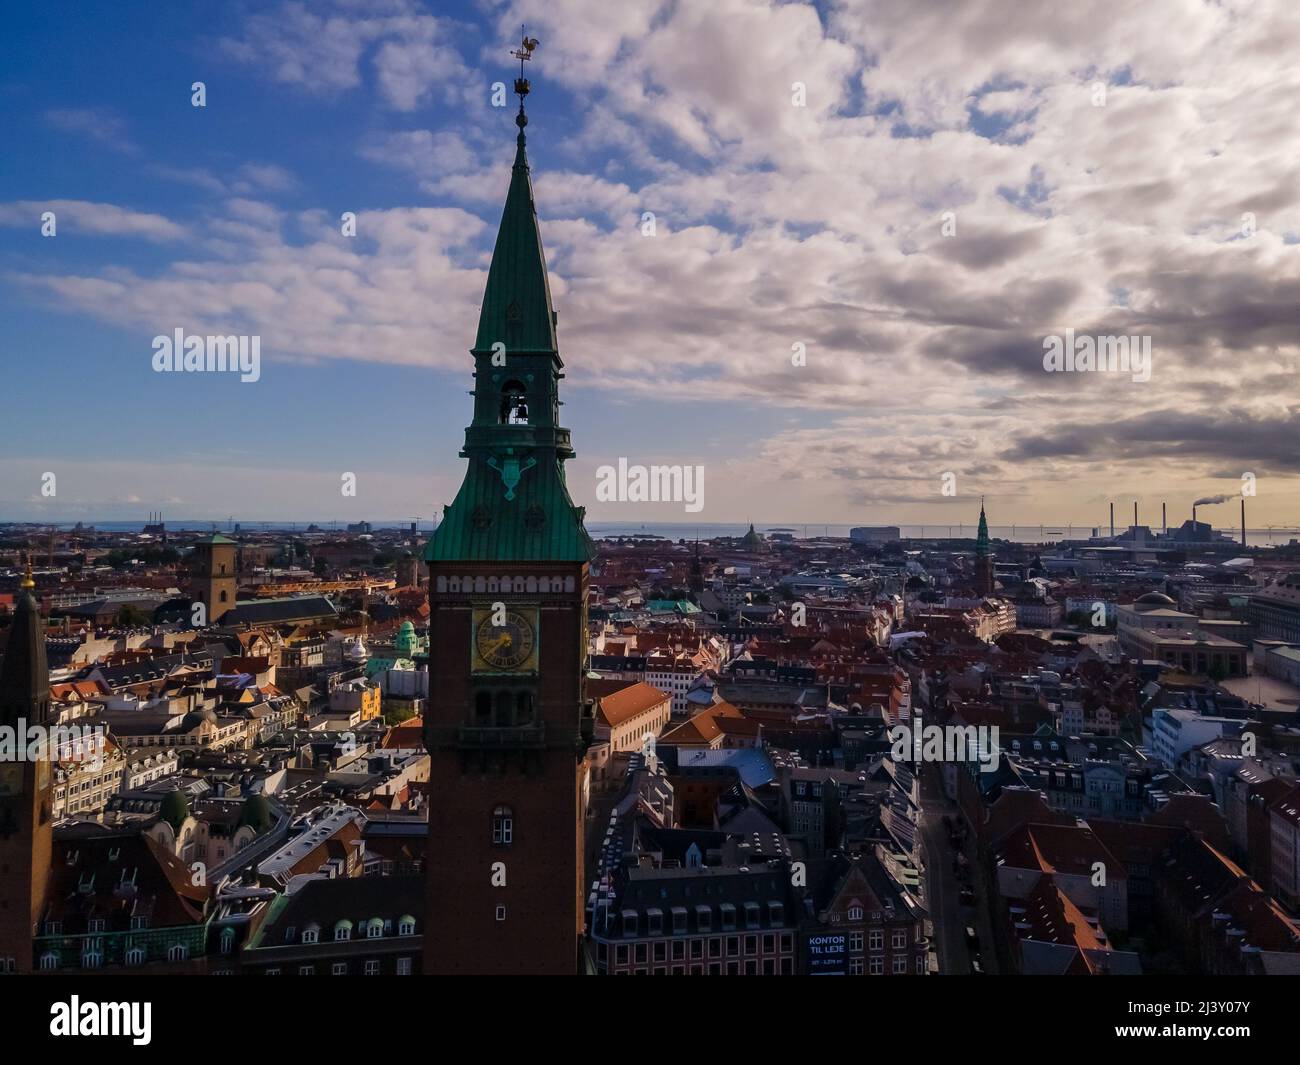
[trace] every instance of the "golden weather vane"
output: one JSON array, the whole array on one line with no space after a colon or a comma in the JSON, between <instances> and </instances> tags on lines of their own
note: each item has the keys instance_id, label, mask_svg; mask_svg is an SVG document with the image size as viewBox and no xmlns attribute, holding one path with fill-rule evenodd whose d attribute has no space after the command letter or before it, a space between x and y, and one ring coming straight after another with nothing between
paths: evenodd
<instances>
[{"instance_id":1,"label":"golden weather vane","mask_svg":"<svg viewBox=\"0 0 1300 1065\"><path fill-rule=\"evenodd\" d=\"M524 32L520 47L509 53L520 61L520 74L515 83L515 92L520 98L520 110L523 111L523 98L529 93L530 83L523 75L524 63L531 60L532 54L539 42L536 38L531 38Z\"/></svg>"}]
</instances>

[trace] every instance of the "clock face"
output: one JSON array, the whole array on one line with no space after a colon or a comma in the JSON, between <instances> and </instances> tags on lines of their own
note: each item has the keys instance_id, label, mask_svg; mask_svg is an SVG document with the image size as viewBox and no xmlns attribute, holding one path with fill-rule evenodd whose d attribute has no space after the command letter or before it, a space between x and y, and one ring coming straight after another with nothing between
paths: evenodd
<instances>
[{"instance_id":1,"label":"clock face","mask_svg":"<svg viewBox=\"0 0 1300 1065\"><path fill-rule=\"evenodd\" d=\"M491 609L475 609L474 614L474 671L526 672L535 670L537 646L535 612L531 618L526 611L508 610L504 615ZM504 624L493 624L500 619Z\"/></svg>"}]
</instances>

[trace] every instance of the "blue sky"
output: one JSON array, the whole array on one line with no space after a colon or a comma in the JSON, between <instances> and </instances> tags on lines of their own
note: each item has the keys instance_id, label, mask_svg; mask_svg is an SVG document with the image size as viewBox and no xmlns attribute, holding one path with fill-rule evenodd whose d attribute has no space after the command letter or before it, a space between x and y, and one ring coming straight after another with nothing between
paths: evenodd
<instances>
[{"instance_id":1,"label":"blue sky","mask_svg":"<svg viewBox=\"0 0 1300 1065\"><path fill-rule=\"evenodd\" d=\"M604 520L680 521L680 506L596 503L595 466L616 461L697 463L707 469L704 521L960 521L984 494L997 521L1100 521L1106 503L1230 492L1246 470L1260 477L1259 520L1293 520L1299 462L1276 442L1295 427L1297 201L1280 138L1297 75L1258 41L1295 39L1297 21L1284 5L1129 4L1103 27L1066 10L1014 21L1013 5L979 0L954 17L945 4L590 3L423 4L412 0L309 4L25 4L9 13L0 49L0 119L10 151L0 172L0 312L7 399L0 519L124 519L159 508L181 519L430 516L457 486L476 310L513 151L513 106L491 107L492 83L512 81L519 22L542 40L531 68L529 146L568 374L565 414L580 455L569 471L574 497ZM1044 375L1040 337L1061 328L1156 335L1152 383ZM262 380L152 373L150 340L175 328L262 336ZM357 499L339 496L341 472L359 474ZM340 212L359 213L357 238L339 234ZM40 212L53 207L59 235L40 236ZM1253 207L1259 229L1243 242L1239 219ZM939 236L945 209L959 220L954 241ZM192 82L206 83L207 107L191 107ZM39 494L45 471L58 474L57 496ZM790 365L792 343L807 344L808 365ZM957 496L940 494L942 473L956 474ZM1098 82L1110 93L1103 109L1088 100ZM644 211L657 214L653 238L640 229Z\"/></svg>"}]
</instances>

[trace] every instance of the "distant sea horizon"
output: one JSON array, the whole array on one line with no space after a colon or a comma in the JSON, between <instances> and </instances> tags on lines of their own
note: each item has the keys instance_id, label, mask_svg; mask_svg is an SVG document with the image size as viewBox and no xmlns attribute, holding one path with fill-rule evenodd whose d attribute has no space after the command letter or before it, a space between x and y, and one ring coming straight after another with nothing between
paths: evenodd
<instances>
[{"instance_id":1,"label":"distant sea horizon","mask_svg":"<svg viewBox=\"0 0 1300 1065\"><path fill-rule=\"evenodd\" d=\"M972 523L909 523L896 525L889 523L753 523L756 530L765 535L788 533L795 539L848 538L852 528L898 528L902 539L970 539L976 536L977 526ZM616 522L587 521L587 533L595 540L640 536L673 541L743 536L749 529L749 522L726 523ZM1109 525L1057 524L989 525L992 538L1019 543L1051 543L1066 539L1082 539L1109 533ZM343 532L348 523L333 521L244 521L235 522L242 533L259 534L278 532L302 534L313 524L321 531ZM1299 529L1275 527L1271 529L1247 529L1247 546L1263 547L1281 545L1300 535ZM234 533L230 520L190 520L165 523L169 531ZM82 525L103 532L140 532L149 523L141 521L83 521ZM24 526L68 531L75 528L76 522L0 522L0 527ZM409 520L370 520L371 532L410 528ZM1215 529L1240 540L1240 527L1226 526ZM418 533L429 533L437 526L435 522L416 522ZM1128 528L1117 524L1117 532Z\"/></svg>"}]
</instances>

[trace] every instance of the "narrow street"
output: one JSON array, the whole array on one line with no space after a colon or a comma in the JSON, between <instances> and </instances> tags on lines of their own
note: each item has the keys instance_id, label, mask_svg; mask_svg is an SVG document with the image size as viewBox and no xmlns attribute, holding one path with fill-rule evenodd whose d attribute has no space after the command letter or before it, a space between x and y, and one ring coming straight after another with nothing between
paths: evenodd
<instances>
[{"instance_id":1,"label":"narrow street","mask_svg":"<svg viewBox=\"0 0 1300 1065\"><path fill-rule=\"evenodd\" d=\"M953 868L956 852L952 846L942 819L945 813L957 817L955 804L950 803L943 795L937 769L932 765L924 765L921 774L921 819L920 830L925 859L925 901L933 927L939 975L968 974L970 970L970 954L965 940L966 914L974 915L972 910L960 904L960 884Z\"/></svg>"}]
</instances>

